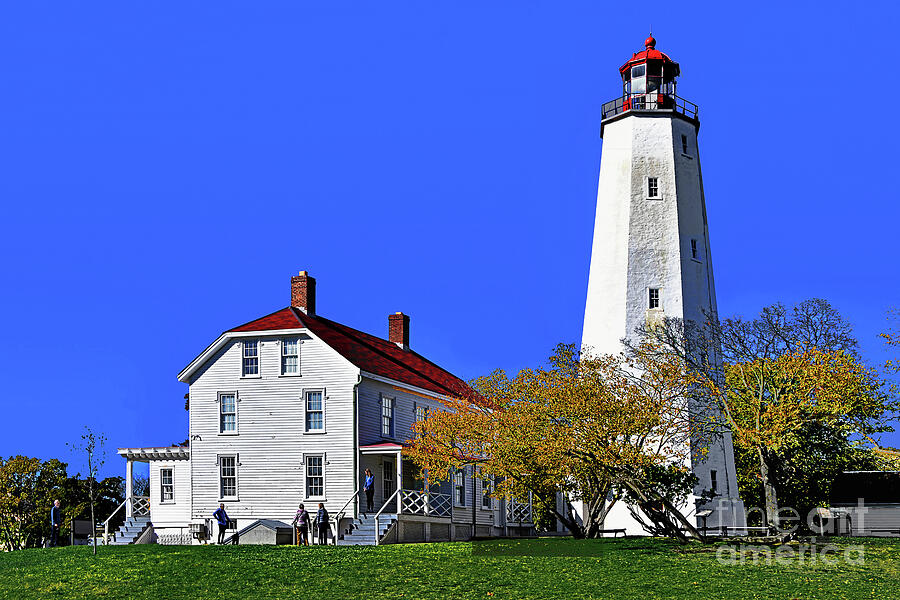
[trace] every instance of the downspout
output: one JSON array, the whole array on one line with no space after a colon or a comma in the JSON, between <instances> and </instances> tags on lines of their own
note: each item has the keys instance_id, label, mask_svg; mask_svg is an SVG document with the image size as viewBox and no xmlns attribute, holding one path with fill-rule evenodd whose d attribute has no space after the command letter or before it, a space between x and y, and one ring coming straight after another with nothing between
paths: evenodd
<instances>
[{"instance_id":1,"label":"downspout","mask_svg":"<svg viewBox=\"0 0 900 600\"><path fill-rule=\"evenodd\" d=\"M359 488L357 479L359 471L359 433L358 429L359 417L358 412L359 408L358 399L358 388L361 383L363 378L360 370L358 373L358 379L353 388L353 458L352 487L354 495L353 507L354 511L353 516L354 520L358 516L359 512ZM340 522L336 525L340 528Z\"/></svg>"},{"instance_id":2,"label":"downspout","mask_svg":"<svg viewBox=\"0 0 900 600\"><path fill-rule=\"evenodd\" d=\"M476 502L476 466L474 463L472 466L472 516L473 520L472 539L474 540L476 536L477 509Z\"/></svg>"}]
</instances>

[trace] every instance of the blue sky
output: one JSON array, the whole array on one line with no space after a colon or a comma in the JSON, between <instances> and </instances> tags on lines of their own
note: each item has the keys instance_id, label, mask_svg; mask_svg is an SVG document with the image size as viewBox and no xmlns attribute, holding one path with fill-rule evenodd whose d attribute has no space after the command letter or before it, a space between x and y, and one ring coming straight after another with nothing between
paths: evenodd
<instances>
[{"instance_id":1,"label":"blue sky","mask_svg":"<svg viewBox=\"0 0 900 600\"><path fill-rule=\"evenodd\" d=\"M318 279L318 313L383 336L389 312L410 313L413 348L467 379L500 367L511 371L541 362L557 342L579 340L586 290L598 168L600 106L621 91L616 68L641 47L651 22L660 48L682 64L679 94L700 105L700 143L720 311L751 316L764 304L819 296L831 300L854 324L866 356L875 363L885 358L877 337L900 293L896 255L898 207L896 143L900 130L891 105L900 90L891 68L898 9L894 3L869 2L848 11L845 3L709 4L565 2L341 3L7 3L0 19L0 125L3 331L0 345L5 418L0 423L0 453L72 458L65 446L86 423L110 436L110 447L170 444L188 437L179 371L223 330L288 305L290 275L306 268ZM119 475L125 466L111 454L106 471Z\"/></svg>"}]
</instances>

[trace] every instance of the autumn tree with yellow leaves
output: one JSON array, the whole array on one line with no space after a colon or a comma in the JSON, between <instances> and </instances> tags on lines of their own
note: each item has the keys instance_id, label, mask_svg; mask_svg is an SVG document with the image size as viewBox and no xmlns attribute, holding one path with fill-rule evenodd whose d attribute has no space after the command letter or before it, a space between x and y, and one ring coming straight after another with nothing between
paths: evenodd
<instances>
[{"instance_id":1,"label":"autumn tree with yellow leaves","mask_svg":"<svg viewBox=\"0 0 900 600\"><path fill-rule=\"evenodd\" d=\"M479 465L483 477L492 477L496 483L495 496L524 499L530 493L577 537L599 537L605 517L623 489L634 499L653 524L656 531L684 539L684 530L700 536L653 479L660 469L676 469L688 474L692 438L702 454L702 440L715 433L705 415L706 394L697 377L676 357L661 358L645 348L626 356L584 355L571 345L558 345L546 368L525 369L510 379L502 370L474 381L472 395L447 400L444 411L432 411L414 427L416 435L405 453L427 473L430 480L448 480L454 471L468 465ZM570 500L582 500L584 505L583 521L575 516ZM557 493L566 499L564 510L557 510Z\"/></svg>"},{"instance_id":2,"label":"autumn tree with yellow leaves","mask_svg":"<svg viewBox=\"0 0 900 600\"><path fill-rule=\"evenodd\" d=\"M719 321L713 314L702 324L676 319L665 319L662 323L637 333L650 340L661 354L681 358L702 379L711 396L719 400L719 414L732 433L737 455L752 453L753 461L738 461L738 468L754 462L756 479L763 488L763 500L767 526L773 528L778 525L779 492L798 483L785 478L786 465L800 454L812 435L829 441L833 448L824 448L822 458L836 457L861 440L874 443L878 433L890 430L890 421L898 409L896 396L877 370L864 365L857 353L857 342L847 321L825 300L812 298L790 308L777 304L765 308L754 319L732 318Z\"/></svg>"}]
</instances>

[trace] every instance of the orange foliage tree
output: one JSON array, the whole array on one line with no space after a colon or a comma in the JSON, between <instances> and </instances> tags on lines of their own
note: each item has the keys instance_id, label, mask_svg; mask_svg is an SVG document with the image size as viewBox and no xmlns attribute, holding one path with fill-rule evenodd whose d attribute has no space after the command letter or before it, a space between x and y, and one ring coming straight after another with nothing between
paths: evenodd
<instances>
[{"instance_id":1,"label":"orange foliage tree","mask_svg":"<svg viewBox=\"0 0 900 600\"><path fill-rule=\"evenodd\" d=\"M546 368L525 369L511 379L501 370L473 381L471 395L447 400L445 410L433 411L415 425L416 436L404 452L434 480L448 480L454 471L468 465L480 465L483 477L494 477L497 497L522 498L531 493L577 537L599 537L606 514L615 502L617 488L627 490L659 529L682 539L684 529L698 535L681 513L647 478L647 473L666 467L684 470L691 451L690 439L703 440L710 423L702 406L704 391L696 376L677 358L661 358L652 352L633 352L629 357L581 354L574 345L558 345ZM571 500L584 501L583 520L575 516ZM557 509L557 494L564 498L564 509Z\"/></svg>"}]
</instances>

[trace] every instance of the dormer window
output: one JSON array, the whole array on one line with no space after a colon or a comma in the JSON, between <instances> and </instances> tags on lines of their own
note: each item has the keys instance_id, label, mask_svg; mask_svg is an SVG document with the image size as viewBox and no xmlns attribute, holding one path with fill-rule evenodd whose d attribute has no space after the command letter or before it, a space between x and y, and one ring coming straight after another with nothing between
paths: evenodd
<instances>
[{"instance_id":1,"label":"dormer window","mask_svg":"<svg viewBox=\"0 0 900 600\"><path fill-rule=\"evenodd\" d=\"M258 340L253 340L251 341L244 341L242 344L242 376L259 376L259 369Z\"/></svg>"}]
</instances>

